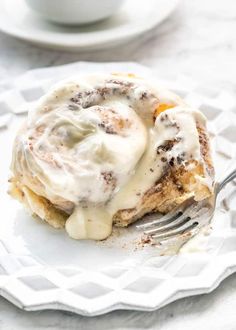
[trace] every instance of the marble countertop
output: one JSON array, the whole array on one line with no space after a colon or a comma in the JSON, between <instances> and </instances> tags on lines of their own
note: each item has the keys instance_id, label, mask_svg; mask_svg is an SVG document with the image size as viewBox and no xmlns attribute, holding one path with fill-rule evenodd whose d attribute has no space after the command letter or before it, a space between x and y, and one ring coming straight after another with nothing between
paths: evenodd
<instances>
[{"instance_id":1,"label":"marble countertop","mask_svg":"<svg viewBox=\"0 0 236 330\"><path fill-rule=\"evenodd\" d=\"M29 69L46 66L53 66L81 60L100 61L135 61L150 66L162 79L167 75L174 78L181 74L188 75L204 84L227 89L236 92L236 0L182 0L176 12L160 26L147 35L119 48L93 52L71 53L52 51L35 47L2 34L0 34L0 79L13 77ZM207 295L185 298L171 304L155 312L145 313L126 311L118 311L94 318L87 318L63 312L47 311L28 313L18 309L0 297L0 329L8 330L13 329L94 329L161 329L170 330L197 329L232 330L236 328L236 273L224 281L217 290Z\"/></svg>"}]
</instances>

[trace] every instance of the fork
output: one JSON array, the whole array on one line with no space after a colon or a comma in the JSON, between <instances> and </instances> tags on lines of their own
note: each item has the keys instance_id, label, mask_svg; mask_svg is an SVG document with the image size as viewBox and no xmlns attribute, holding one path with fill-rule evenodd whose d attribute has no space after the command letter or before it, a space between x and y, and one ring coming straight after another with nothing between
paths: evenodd
<instances>
[{"instance_id":1,"label":"fork","mask_svg":"<svg viewBox=\"0 0 236 330\"><path fill-rule=\"evenodd\" d=\"M215 183L212 197L209 198L202 201L198 202L191 198L161 218L150 221L136 226L136 228L140 230L144 230L144 237L150 241L155 243L159 243L166 242L179 237L184 237L189 239L197 234L200 230L202 228L210 224L210 222L214 214L216 207L216 200L218 195L223 188L231 181L236 177L236 169L232 170L222 181Z\"/></svg>"}]
</instances>

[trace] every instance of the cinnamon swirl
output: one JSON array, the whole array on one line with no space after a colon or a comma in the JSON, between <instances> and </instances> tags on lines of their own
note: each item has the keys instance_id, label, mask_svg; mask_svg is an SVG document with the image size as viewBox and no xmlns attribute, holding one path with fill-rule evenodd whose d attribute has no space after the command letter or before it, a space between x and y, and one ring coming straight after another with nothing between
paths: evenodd
<instances>
[{"instance_id":1,"label":"cinnamon swirl","mask_svg":"<svg viewBox=\"0 0 236 330\"><path fill-rule=\"evenodd\" d=\"M65 227L71 238L103 240L111 234L113 223L120 226L126 226L150 212L167 212L190 197L200 200L207 198L212 194L214 171L212 163L205 117L200 111L189 106L176 95L163 89L154 82L145 81L132 75L102 74L93 74L67 80L55 86L30 110L27 120L17 135L13 150L11 187L10 192L12 196L20 200L32 213L57 228Z\"/></svg>"}]
</instances>

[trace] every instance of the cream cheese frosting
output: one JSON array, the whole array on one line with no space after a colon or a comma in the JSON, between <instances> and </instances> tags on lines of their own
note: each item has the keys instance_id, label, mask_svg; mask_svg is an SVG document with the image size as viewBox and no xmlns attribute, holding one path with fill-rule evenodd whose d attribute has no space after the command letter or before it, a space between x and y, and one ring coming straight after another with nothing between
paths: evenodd
<instances>
[{"instance_id":1,"label":"cream cheese frosting","mask_svg":"<svg viewBox=\"0 0 236 330\"><path fill-rule=\"evenodd\" d=\"M191 108L175 95L161 88L154 82L146 82L139 78L97 74L77 77L64 81L56 86L45 96L40 100L35 108L30 111L25 129L20 134L14 151L12 165L13 172L21 174L23 182L36 193L45 197L54 204L65 209L70 214L66 223L66 229L71 238L82 239L104 239L111 234L113 216L118 210L135 207L144 193L162 176L167 163L180 161L187 164L188 160L193 159L202 162L196 122L205 125L205 118L201 112ZM172 108L155 116L156 109L163 103L170 104ZM40 184L38 188L30 184L29 176L37 179ZM200 177L201 184L208 185L207 179ZM166 146L169 141L174 144L170 150Z\"/></svg>"}]
</instances>

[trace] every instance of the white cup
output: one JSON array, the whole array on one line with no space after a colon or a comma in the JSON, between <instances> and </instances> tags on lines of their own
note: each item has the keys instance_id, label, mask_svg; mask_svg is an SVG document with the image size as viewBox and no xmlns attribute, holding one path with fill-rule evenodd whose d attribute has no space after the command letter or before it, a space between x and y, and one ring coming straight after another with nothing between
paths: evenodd
<instances>
[{"instance_id":1,"label":"white cup","mask_svg":"<svg viewBox=\"0 0 236 330\"><path fill-rule=\"evenodd\" d=\"M73 25L86 24L98 21L107 18L116 12L122 4L123 4L124 0L25 0L28 6L44 18L53 22L64 24Z\"/></svg>"}]
</instances>

